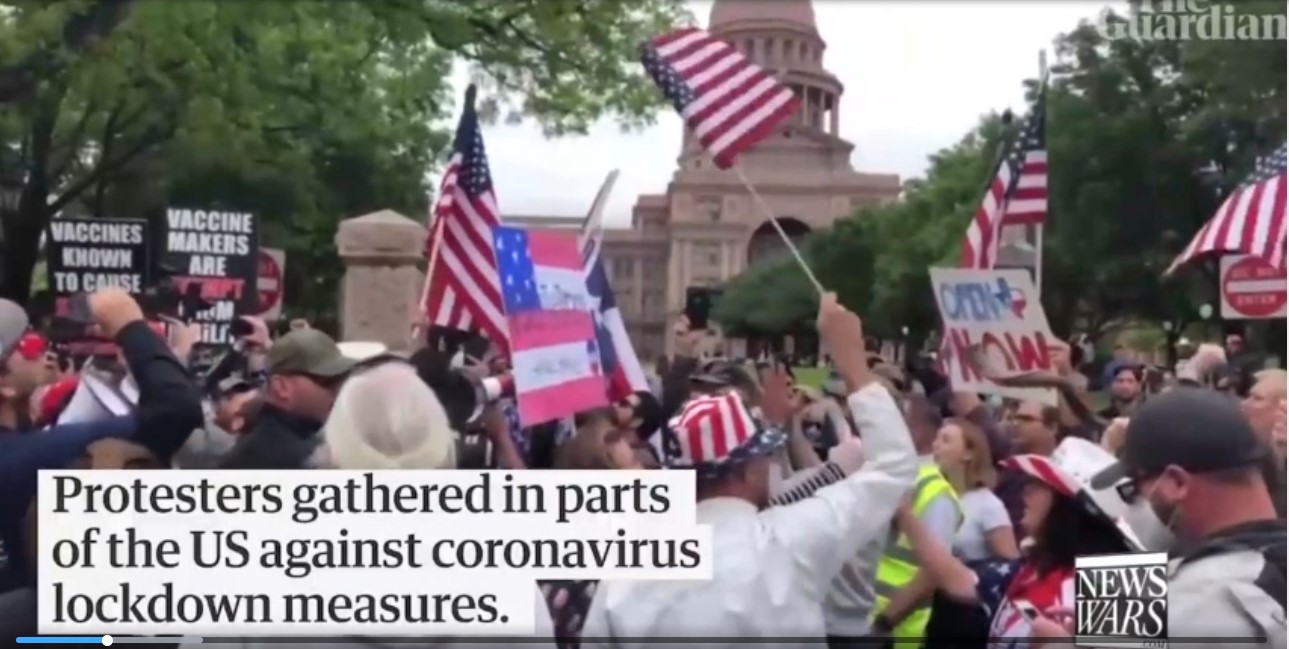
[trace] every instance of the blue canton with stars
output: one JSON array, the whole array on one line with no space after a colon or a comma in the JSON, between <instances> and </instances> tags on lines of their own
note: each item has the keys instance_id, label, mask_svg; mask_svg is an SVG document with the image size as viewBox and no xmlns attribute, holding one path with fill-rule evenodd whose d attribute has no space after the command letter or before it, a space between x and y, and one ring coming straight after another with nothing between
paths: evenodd
<instances>
[{"instance_id":1,"label":"blue canton with stars","mask_svg":"<svg viewBox=\"0 0 1289 649\"><path fill-rule=\"evenodd\" d=\"M468 101L463 111L453 143L454 153L462 158L457 171L457 184L468 196L477 197L493 191L493 183L476 110L472 101Z\"/></svg>"},{"instance_id":2,"label":"blue canton with stars","mask_svg":"<svg viewBox=\"0 0 1289 649\"><path fill-rule=\"evenodd\" d=\"M1045 111L1046 91L1040 93L1031 111L1023 121L1020 136L1015 139L1010 148L1005 161L1011 171L1011 178L1008 192L1009 196L1019 183L1027 154L1032 151L1042 151L1045 147L1045 127L1046 115Z\"/></svg>"},{"instance_id":3,"label":"blue canton with stars","mask_svg":"<svg viewBox=\"0 0 1289 649\"><path fill-rule=\"evenodd\" d=\"M643 66L672 104L677 112L683 115L686 107L694 101L695 97L692 91L671 65L662 59L657 49L652 43L647 42L642 46L641 59Z\"/></svg>"},{"instance_id":4,"label":"blue canton with stars","mask_svg":"<svg viewBox=\"0 0 1289 649\"><path fill-rule=\"evenodd\" d=\"M536 280L535 267L529 253L527 231L521 228L511 227L496 227L493 231L494 246L503 303L506 313L512 315L530 311L540 311L542 304Z\"/></svg>"},{"instance_id":5,"label":"blue canton with stars","mask_svg":"<svg viewBox=\"0 0 1289 649\"><path fill-rule=\"evenodd\" d=\"M986 610L991 618L998 609L1010 585L1020 568L1020 561L1003 559L987 559L969 562L967 564L977 575L977 592L980 605Z\"/></svg>"},{"instance_id":6,"label":"blue canton with stars","mask_svg":"<svg viewBox=\"0 0 1289 649\"><path fill-rule=\"evenodd\" d=\"M1254 170L1246 184L1252 184L1265 181L1282 174L1286 174L1286 145L1282 144L1278 149L1271 154L1258 160Z\"/></svg>"}]
</instances>

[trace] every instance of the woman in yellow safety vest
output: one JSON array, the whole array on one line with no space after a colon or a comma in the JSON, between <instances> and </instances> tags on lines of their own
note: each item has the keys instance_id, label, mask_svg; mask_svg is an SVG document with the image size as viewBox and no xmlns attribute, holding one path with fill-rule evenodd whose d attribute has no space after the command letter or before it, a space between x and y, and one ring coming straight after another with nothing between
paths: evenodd
<instances>
[{"instance_id":1,"label":"woman in yellow safety vest","mask_svg":"<svg viewBox=\"0 0 1289 649\"><path fill-rule=\"evenodd\" d=\"M878 562L876 574L876 612L871 633L893 639L892 649L918 649L931 613L929 606L921 601L912 602L916 608L903 607L900 617L887 616L893 602L905 596L914 588L919 569L919 562L907 537L900 532L893 543L889 544ZM961 506L956 492L934 463L921 466L911 498L911 512L919 518L925 516L937 501L945 499L952 503L955 516L954 527L961 523Z\"/></svg>"},{"instance_id":2,"label":"woman in yellow safety vest","mask_svg":"<svg viewBox=\"0 0 1289 649\"><path fill-rule=\"evenodd\" d=\"M897 526L907 535L923 568L945 595L961 602L984 607L991 620L987 631L972 637L956 637L955 647L988 647L992 649L1028 649L1032 620L1050 609L1073 609L1075 557L1080 556L1123 553L1138 546L1130 531L1116 523L1127 506L1115 491L1097 492L1088 485L1092 477L1115 462L1114 457L1094 443L1078 438L1066 438L1050 457L1035 455L1015 455L1003 464L1022 472L1030 479L1023 492L1025 510L1021 525L1033 542L1020 561L991 560L974 567L966 565L929 533L907 506L896 515Z\"/></svg>"}]
</instances>

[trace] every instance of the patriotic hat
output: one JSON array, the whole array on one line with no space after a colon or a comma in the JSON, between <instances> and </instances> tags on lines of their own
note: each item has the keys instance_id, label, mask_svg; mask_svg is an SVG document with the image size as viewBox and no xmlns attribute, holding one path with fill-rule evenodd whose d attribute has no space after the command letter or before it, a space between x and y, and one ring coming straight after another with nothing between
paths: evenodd
<instances>
[{"instance_id":1,"label":"patriotic hat","mask_svg":"<svg viewBox=\"0 0 1289 649\"><path fill-rule=\"evenodd\" d=\"M672 466L676 468L692 468L707 477L717 477L729 469L754 458L768 455L776 451L786 440L780 431L762 426L744 404L738 392L732 391L725 394L698 397L685 404L679 415L670 420L669 427L675 436L680 452Z\"/></svg>"},{"instance_id":2,"label":"patriotic hat","mask_svg":"<svg viewBox=\"0 0 1289 649\"><path fill-rule=\"evenodd\" d=\"M1057 493L1080 504L1091 514L1107 519L1115 525L1129 543L1141 545L1123 520L1128 504L1115 488L1097 489L1092 486L1093 478L1109 467L1114 466L1117 462L1115 457L1099 445L1081 438L1070 437L1062 441L1050 456L1030 454L1016 455L1006 459L1001 463L1003 467L1018 470L1040 481Z\"/></svg>"}]
</instances>

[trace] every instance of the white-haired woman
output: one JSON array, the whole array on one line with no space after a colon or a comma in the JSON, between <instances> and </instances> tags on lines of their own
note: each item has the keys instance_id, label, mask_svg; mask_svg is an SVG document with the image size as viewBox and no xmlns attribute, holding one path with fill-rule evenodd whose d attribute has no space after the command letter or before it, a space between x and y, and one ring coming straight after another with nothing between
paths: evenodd
<instances>
[{"instance_id":1,"label":"white-haired woman","mask_svg":"<svg viewBox=\"0 0 1289 649\"><path fill-rule=\"evenodd\" d=\"M433 391L421 380L411 365L392 357L371 359L359 365L341 389L323 429L323 444L315 458L315 467L354 470L411 469L424 470L450 470L456 468L456 437L443 406ZM533 584L536 613L535 638L518 645L554 649L554 632L549 610L540 590ZM460 645L463 649L479 646L447 637L426 637L423 642L400 642L399 647L444 649ZM378 638L354 638L353 642L332 645L343 649L356 649L383 646ZM241 642L242 649L269 649L269 643Z\"/></svg>"}]
</instances>

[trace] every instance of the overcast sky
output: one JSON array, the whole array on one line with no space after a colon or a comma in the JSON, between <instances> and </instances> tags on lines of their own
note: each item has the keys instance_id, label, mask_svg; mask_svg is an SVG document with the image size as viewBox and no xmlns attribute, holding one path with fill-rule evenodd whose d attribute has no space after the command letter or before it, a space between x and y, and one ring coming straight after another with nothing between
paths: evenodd
<instances>
[{"instance_id":1,"label":"overcast sky","mask_svg":"<svg viewBox=\"0 0 1289 649\"><path fill-rule=\"evenodd\" d=\"M859 171L898 172L903 179L923 174L928 155L955 143L990 110L1023 109L1023 80L1037 75L1039 50L1052 48L1054 36L1074 28L1082 18L1093 19L1110 2L1083 0L946 1L814 0L815 11L822 38L828 43L824 63L845 85L840 118L842 136L856 145L852 163ZM672 111L664 111L655 127L641 133L623 135L615 123L600 123L586 137L546 139L534 125L488 127L484 134L502 214L549 215L583 215L608 170L622 170L606 215L609 225L626 225L637 194L663 192L674 171L681 138L681 121ZM711 2L690 2L692 12L705 25Z\"/></svg>"}]
</instances>

